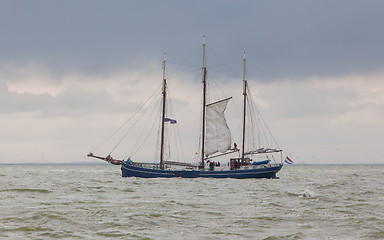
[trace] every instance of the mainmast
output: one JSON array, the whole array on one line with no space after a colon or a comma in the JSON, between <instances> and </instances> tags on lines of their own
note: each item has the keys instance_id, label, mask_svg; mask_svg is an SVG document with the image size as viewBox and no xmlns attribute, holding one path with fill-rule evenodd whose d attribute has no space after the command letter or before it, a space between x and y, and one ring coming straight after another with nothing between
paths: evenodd
<instances>
[{"instance_id":1,"label":"mainmast","mask_svg":"<svg viewBox=\"0 0 384 240\"><path fill-rule=\"evenodd\" d=\"M203 72L203 77L202 81L203 85L203 89L202 114L203 121L202 122L202 137L201 142L202 140L201 159L201 163L200 167L203 168L204 168L205 162L204 164L205 152L205 124L206 106L206 76L205 57L205 35L203 38L203 68L202 66Z\"/></svg>"},{"instance_id":2,"label":"mainmast","mask_svg":"<svg viewBox=\"0 0 384 240\"><path fill-rule=\"evenodd\" d=\"M162 96L162 109L161 128L161 134L160 153L160 169L164 169L163 160L164 156L164 133L165 119L166 101L166 81L165 74L166 62L165 55L164 53L163 68L163 77Z\"/></svg>"},{"instance_id":3,"label":"mainmast","mask_svg":"<svg viewBox=\"0 0 384 240\"><path fill-rule=\"evenodd\" d=\"M247 93L247 82L245 78L245 74L246 60L245 53L244 51L243 66L243 124L242 141L242 147L241 158L244 159L245 139L245 134L246 116L246 111Z\"/></svg>"}]
</instances>

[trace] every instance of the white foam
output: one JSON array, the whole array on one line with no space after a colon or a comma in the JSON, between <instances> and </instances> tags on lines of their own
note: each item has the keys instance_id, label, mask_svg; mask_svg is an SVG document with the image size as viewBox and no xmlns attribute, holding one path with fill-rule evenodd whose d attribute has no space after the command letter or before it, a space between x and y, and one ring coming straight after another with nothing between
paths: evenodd
<instances>
[{"instance_id":1,"label":"white foam","mask_svg":"<svg viewBox=\"0 0 384 240\"><path fill-rule=\"evenodd\" d=\"M299 192L298 195L308 198L311 198L316 196L316 195L313 191L306 189L306 190Z\"/></svg>"}]
</instances>

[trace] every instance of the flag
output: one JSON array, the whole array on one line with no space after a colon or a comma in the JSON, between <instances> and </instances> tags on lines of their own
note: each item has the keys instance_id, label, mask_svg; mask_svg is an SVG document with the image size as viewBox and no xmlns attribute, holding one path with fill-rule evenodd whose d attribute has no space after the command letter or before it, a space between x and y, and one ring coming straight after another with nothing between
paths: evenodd
<instances>
[{"instance_id":1,"label":"flag","mask_svg":"<svg viewBox=\"0 0 384 240\"><path fill-rule=\"evenodd\" d=\"M168 118L164 118L164 122L170 122L170 124L175 124L178 122L176 120Z\"/></svg>"},{"instance_id":2,"label":"flag","mask_svg":"<svg viewBox=\"0 0 384 240\"><path fill-rule=\"evenodd\" d=\"M285 160L285 163L290 164L291 164L294 162L287 156Z\"/></svg>"}]
</instances>

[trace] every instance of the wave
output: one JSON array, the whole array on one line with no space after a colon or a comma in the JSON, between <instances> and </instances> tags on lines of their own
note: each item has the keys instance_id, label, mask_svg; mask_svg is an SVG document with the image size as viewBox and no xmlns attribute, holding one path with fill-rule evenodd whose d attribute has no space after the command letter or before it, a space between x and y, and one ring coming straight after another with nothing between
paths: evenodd
<instances>
[{"instance_id":1,"label":"wave","mask_svg":"<svg viewBox=\"0 0 384 240\"><path fill-rule=\"evenodd\" d=\"M48 193L52 192L50 190L42 189L36 189L20 188L17 188L13 189L8 189L0 190L0 192L33 192L44 193Z\"/></svg>"}]
</instances>

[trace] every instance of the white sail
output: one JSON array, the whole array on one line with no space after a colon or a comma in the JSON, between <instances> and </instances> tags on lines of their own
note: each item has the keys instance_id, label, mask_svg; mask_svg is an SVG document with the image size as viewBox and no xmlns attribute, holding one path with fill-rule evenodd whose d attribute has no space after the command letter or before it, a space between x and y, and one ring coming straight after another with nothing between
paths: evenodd
<instances>
[{"instance_id":1,"label":"white sail","mask_svg":"<svg viewBox=\"0 0 384 240\"><path fill-rule=\"evenodd\" d=\"M218 102L210 104L206 106L206 134L205 151L205 155L208 156L214 153L219 152L224 152L231 148L231 134L225 118L224 112L227 106L228 101L232 98L228 98Z\"/></svg>"}]
</instances>

